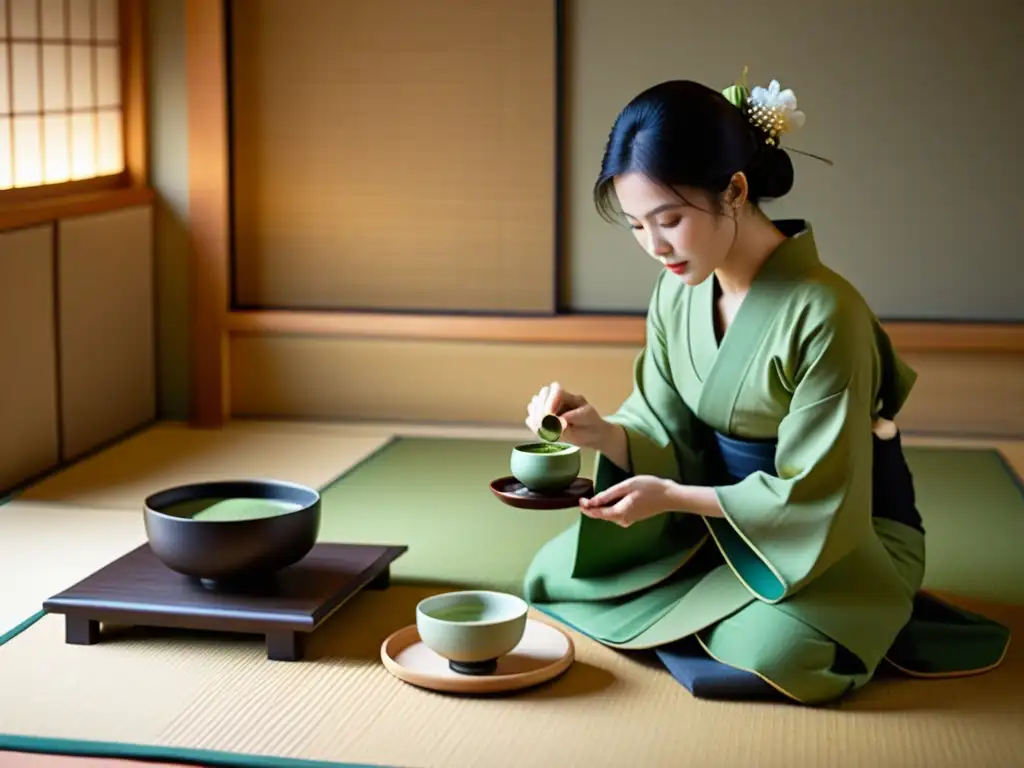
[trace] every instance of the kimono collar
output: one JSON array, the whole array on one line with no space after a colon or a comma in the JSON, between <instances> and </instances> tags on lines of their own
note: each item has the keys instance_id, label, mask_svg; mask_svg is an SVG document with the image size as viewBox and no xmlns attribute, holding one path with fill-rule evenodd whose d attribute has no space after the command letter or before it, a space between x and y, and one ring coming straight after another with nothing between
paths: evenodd
<instances>
[{"instance_id":1,"label":"kimono collar","mask_svg":"<svg viewBox=\"0 0 1024 768\"><path fill-rule=\"evenodd\" d=\"M781 273L786 274L801 273L820 263L813 230L809 222L802 219L781 219L772 222L787 238L775 249L765 262L762 272L769 274Z\"/></svg>"},{"instance_id":2,"label":"kimono collar","mask_svg":"<svg viewBox=\"0 0 1024 768\"><path fill-rule=\"evenodd\" d=\"M774 318L785 309L785 303L807 274L819 268L820 263L810 224L803 220L781 220L772 223L787 237L768 257L755 277L730 326L720 341L716 338L714 296L718 279L712 278L696 286L696 300L690 304L691 355L694 373L703 385L695 411L699 419L726 435L732 434L736 403L747 376L747 367L765 338Z\"/></svg>"}]
</instances>

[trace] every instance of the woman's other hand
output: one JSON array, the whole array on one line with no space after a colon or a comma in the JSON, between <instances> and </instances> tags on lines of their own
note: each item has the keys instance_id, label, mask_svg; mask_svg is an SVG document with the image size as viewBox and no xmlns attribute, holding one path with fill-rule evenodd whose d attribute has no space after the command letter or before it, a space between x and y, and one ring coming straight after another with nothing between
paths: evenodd
<instances>
[{"instance_id":1,"label":"woman's other hand","mask_svg":"<svg viewBox=\"0 0 1024 768\"><path fill-rule=\"evenodd\" d=\"M608 521L625 528L635 523L676 509L673 491L675 484L670 480L649 475L642 475L627 479L602 491L589 499L581 499L579 505L582 513L592 518Z\"/></svg>"},{"instance_id":2,"label":"woman's other hand","mask_svg":"<svg viewBox=\"0 0 1024 768\"><path fill-rule=\"evenodd\" d=\"M683 485L672 480L649 475L639 475L625 480L607 488L588 499L581 499L579 505L582 513L592 518L605 520L627 528L634 523L667 512L683 512L711 518L721 518L725 516L714 487Z\"/></svg>"}]
</instances>

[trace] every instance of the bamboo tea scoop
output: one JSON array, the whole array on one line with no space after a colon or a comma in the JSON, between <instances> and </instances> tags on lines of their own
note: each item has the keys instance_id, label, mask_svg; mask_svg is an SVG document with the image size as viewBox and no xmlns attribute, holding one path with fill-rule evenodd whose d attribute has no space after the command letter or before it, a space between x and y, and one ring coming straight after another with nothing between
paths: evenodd
<instances>
[{"instance_id":1,"label":"bamboo tea scoop","mask_svg":"<svg viewBox=\"0 0 1024 768\"><path fill-rule=\"evenodd\" d=\"M561 419L557 416L553 414L547 414L542 418L540 426L538 430L538 436L543 440L547 442L556 442L561 436L563 427Z\"/></svg>"}]
</instances>

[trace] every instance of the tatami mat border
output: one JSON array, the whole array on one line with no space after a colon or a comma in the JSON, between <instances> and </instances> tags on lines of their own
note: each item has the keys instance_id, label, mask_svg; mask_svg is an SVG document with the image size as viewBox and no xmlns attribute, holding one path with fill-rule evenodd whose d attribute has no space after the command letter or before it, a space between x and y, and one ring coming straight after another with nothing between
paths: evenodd
<instances>
[{"instance_id":1,"label":"tatami mat border","mask_svg":"<svg viewBox=\"0 0 1024 768\"><path fill-rule=\"evenodd\" d=\"M113 742L105 742L8 735L0 734L0 750L96 758L114 758L132 760L151 760L204 766L254 768L403 768L381 764L334 762L185 748L166 747Z\"/></svg>"}]
</instances>

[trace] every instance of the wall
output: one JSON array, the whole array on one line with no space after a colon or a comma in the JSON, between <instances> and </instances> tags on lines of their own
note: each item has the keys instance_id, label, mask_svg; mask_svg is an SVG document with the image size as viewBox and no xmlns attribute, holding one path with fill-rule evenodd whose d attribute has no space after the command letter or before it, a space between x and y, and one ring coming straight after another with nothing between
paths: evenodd
<instances>
[{"instance_id":1,"label":"wall","mask_svg":"<svg viewBox=\"0 0 1024 768\"><path fill-rule=\"evenodd\" d=\"M181 420L188 418L188 386L189 364L188 339L188 160L187 97L185 86L184 0L161 0L147 5L147 53L149 114L150 182L156 193L154 208L154 259L157 289L158 393L159 412L162 418Z\"/></svg>"},{"instance_id":2,"label":"wall","mask_svg":"<svg viewBox=\"0 0 1024 768\"><path fill-rule=\"evenodd\" d=\"M0 302L9 321L0 324L0 358L6 366L0 382L0 493L73 460L151 421L156 415L155 391L152 238L152 211L148 205L68 219L0 233Z\"/></svg>"},{"instance_id":3,"label":"wall","mask_svg":"<svg viewBox=\"0 0 1024 768\"><path fill-rule=\"evenodd\" d=\"M986 172L1003 159L1009 121L997 122L991 103L1004 104L1002 80L1013 69L998 64L1015 50L1005 39L1003 15L950 7L951 21L918 0L894 10L876 0L867 5L850 1L826 10L794 1L767 9L752 1L717 9L703 21L664 0L637 0L623 18L621 2L568 2L566 250L566 299L574 308L601 311L638 310L644 306L654 270L628 235L599 222L589 202L589 187L613 113L638 89L659 79L687 76L724 86L749 62L756 83L772 75L796 87L810 118L797 146L835 159L835 168L796 156L799 183L792 199L772 212L812 217L826 247L825 259L852 277L882 316L966 319L1021 316L1021 276L1013 266L1020 234L1011 224L1021 190ZM541 385L557 378L610 410L627 394L634 349L609 346L579 347L241 335L231 340L231 395L234 415L324 418L402 418L420 420L519 422L529 396ZM1024 409L1015 384L1024 378L1024 355L927 353L909 355L922 377L902 424L913 430L1024 435ZM941 44L964 30L979 53L968 83L954 90L959 100L985 109L980 116L954 110L936 121L932 93L919 91L918 68L937 68L958 83L958 65ZM336 252L327 243L304 279L326 269L357 283L368 275L364 254ZM175 67L181 1L161 4L163 52L157 66ZM185 386L177 353L162 350L161 403L182 402ZM183 269L175 261L178 247L166 236L156 243L167 297L177 293ZM315 224L294 228L286 217L276 219L263 239L305 244L322 234ZM298 210L316 206L323 221L346 214L311 183L306 197L294 192L287 203ZM863 28L888 44L887 52L865 59ZM261 83L282 80L281 60L257 59L274 72L248 73ZM409 202L429 198L429 189L396 186ZM181 121L172 90L164 102L168 120ZM400 215L378 221L382 234L402 223ZM467 265L479 264L480 251L463 253ZM964 141L976 129L986 133L985 141ZM175 324L170 300L161 323ZM1019 5L1003 4L1002 13L1020 13ZM337 135L345 136L345 120L336 119Z\"/></svg>"},{"instance_id":4,"label":"wall","mask_svg":"<svg viewBox=\"0 0 1024 768\"><path fill-rule=\"evenodd\" d=\"M599 345L576 346L440 341L435 342L271 336L234 338L231 345L232 399L235 416L329 419L476 422L515 425L525 418L528 401L540 387L554 380L583 395L602 413L612 412L630 392L633 362L639 349L623 346ZM920 433L972 434L1024 437L1024 399L1020 395L1024 372L1024 355L959 353L919 353L905 356L921 377L899 421L902 429Z\"/></svg>"},{"instance_id":5,"label":"wall","mask_svg":"<svg viewBox=\"0 0 1024 768\"><path fill-rule=\"evenodd\" d=\"M1023 230L1016 223L1024 202L1024 188L1017 180L1021 169L1019 127L1024 115L1024 102L1005 95L1016 90L1020 67L1020 30L1024 28L1024 4L1016 0L983 0L973 3L927 0L795 0L684 4L669 0L634 0L625 11L621 0L571 0L567 5L567 234L571 275L565 297L573 308L599 311L643 309L656 266L637 249L631 233L598 223L588 196L614 116L634 94L663 79L689 78L724 89L749 65L751 86L776 78L794 90L807 117L805 127L783 143L833 160L834 167L793 153L796 182L791 195L766 207L771 216L804 216L812 221L823 259L850 279L885 319L1024 320Z\"/></svg>"},{"instance_id":6,"label":"wall","mask_svg":"<svg viewBox=\"0 0 1024 768\"><path fill-rule=\"evenodd\" d=\"M433 311L549 313L555 310L554 241L555 12L552 0L467 2L463 0L289 0L232 0L230 29L234 239L233 290L239 307L364 308Z\"/></svg>"},{"instance_id":7,"label":"wall","mask_svg":"<svg viewBox=\"0 0 1024 768\"><path fill-rule=\"evenodd\" d=\"M523 312L551 310L554 102L564 105L565 237L563 302L574 311L644 311L657 267L636 245L628 231L599 221L589 194L613 119L631 97L660 80L688 77L721 89L734 81L749 63L751 85L777 78L795 89L808 122L783 144L825 156L834 166L794 153L796 184L790 195L767 208L772 215L805 217L813 223L823 259L852 280L886 319L1024 321L1024 273L1018 268L1024 233L1015 223L1024 190L1004 168L1017 153L1024 105L1004 95L1014 91L1024 3L936 4L929 0L835 0L831 3L736 1L693 12L671 0L639 0L623 13L621 0L568 1L565 5L565 93L558 93L554 68L555 0L479 3L462 0L352 0L339 4L307 0L232 0L231 6L235 290L240 306L338 309L375 308ZM971 66L948 53L961 45L971 49Z\"/></svg>"},{"instance_id":8,"label":"wall","mask_svg":"<svg viewBox=\"0 0 1024 768\"><path fill-rule=\"evenodd\" d=\"M52 226L42 226L0 234L0 303L9 319L0 325L0 359L5 363L0 385L0 489L6 489L53 466L59 459L60 426L58 413L55 302L55 279Z\"/></svg>"}]
</instances>

